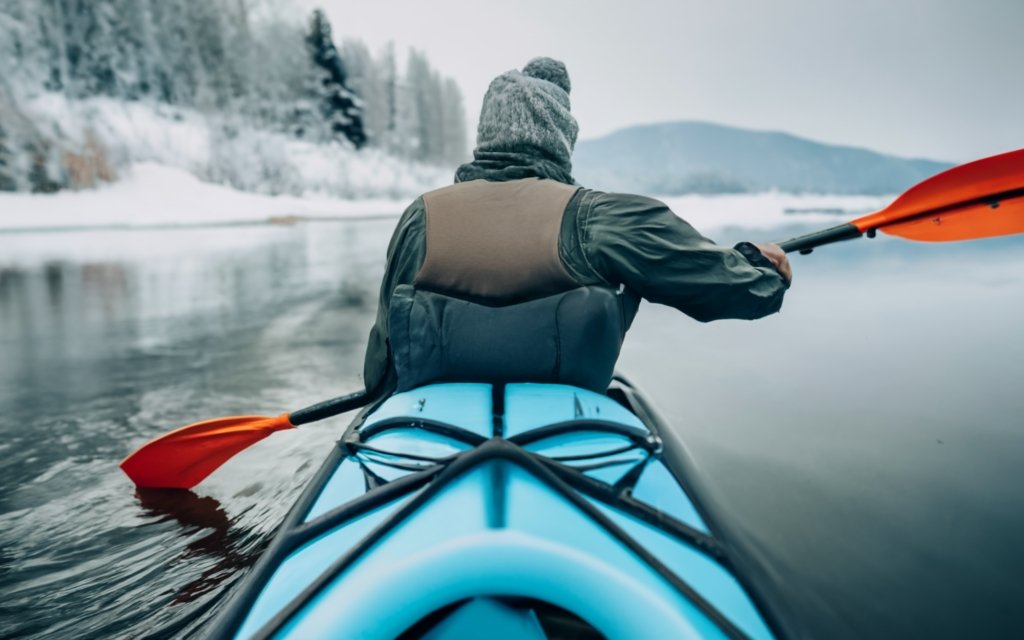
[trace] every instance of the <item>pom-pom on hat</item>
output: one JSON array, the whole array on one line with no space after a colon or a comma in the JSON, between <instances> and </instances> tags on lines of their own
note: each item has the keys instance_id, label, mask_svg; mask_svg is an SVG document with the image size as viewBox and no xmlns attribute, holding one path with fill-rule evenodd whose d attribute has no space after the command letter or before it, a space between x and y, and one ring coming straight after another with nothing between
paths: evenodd
<instances>
[{"instance_id":1,"label":"pom-pom on hat","mask_svg":"<svg viewBox=\"0 0 1024 640\"><path fill-rule=\"evenodd\" d=\"M571 93L571 84L567 70L564 64L560 61L546 57L540 57L530 60L522 71L523 75L543 80L546 80L562 88L567 94Z\"/></svg>"}]
</instances>

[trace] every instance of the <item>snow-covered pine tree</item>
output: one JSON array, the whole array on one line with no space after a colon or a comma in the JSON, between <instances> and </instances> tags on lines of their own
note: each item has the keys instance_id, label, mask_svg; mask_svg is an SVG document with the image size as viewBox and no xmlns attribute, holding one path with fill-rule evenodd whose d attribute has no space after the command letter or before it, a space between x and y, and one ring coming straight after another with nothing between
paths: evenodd
<instances>
[{"instance_id":1,"label":"snow-covered pine tree","mask_svg":"<svg viewBox=\"0 0 1024 640\"><path fill-rule=\"evenodd\" d=\"M409 54L406 74L398 98L397 136L404 144L400 146L403 155L424 162L439 164L455 164L465 160L467 153L465 114L461 92L454 80L445 78L432 68L424 55L413 49Z\"/></svg>"},{"instance_id":2,"label":"snow-covered pine tree","mask_svg":"<svg viewBox=\"0 0 1024 640\"><path fill-rule=\"evenodd\" d=\"M305 42L305 25L284 20L270 20L254 23L251 28L251 50L246 61L249 90L242 109L257 125L298 137L305 137L312 119L318 119L316 106L309 93L306 83L312 66Z\"/></svg>"},{"instance_id":3,"label":"snow-covered pine tree","mask_svg":"<svg viewBox=\"0 0 1024 640\"><path fill-rule=\"evenodd\" d=\"M110 7L117 17L111 24L111 68L118 98L137 99L147 94L149 90L148 71L146 63L146 56L148 44L145 39L146 28L144 15L148 8L148 3L135 0L111 0Z\"/></svg>"},{"instance_id":4,"label":"snow-covered pine tree","mask_svg":"<svg viewBox=\"0 0 1024 640\"><path fill-rule=\"evenodd\" d=\"M409 51L400 105L400 135L405 139L406 156L421 161L430 161L436 148L434 137L435 129L435 116L440 105L434 99L431 89L431 69L424 55L413 48Z\"/></svg>"},{"instance_id":5,"label":"snow-covered pine tree","mask_svg":"<svg viewBox=\"0 0 1024 640\"><path fill-rule=\"evenodd\" d=\"M20 24L18 29L10 30L9 23L0 25L0 41L7 40L15 47L15 55L9 59L17 65L18 72L11 76L3 76L14 84L35 82L51 91L66 91L69 77L64 8L61 2L40 2L36 0L5 0L6 7L0 13Z\"/></svg>"},{"instance_id":6,"label":"snow-covered pine tree","mask_svg":"<svg viewBox=\"0 0 1024 640\"><path fill-rule=\"evenodd\" d=\"M191 0L162 0L150 4L150 16L154 29L154 40L150 46L150 54L153 65L152 75L156 84L155 94L159 100L172 104L187 106L197 106L204 98L208 98L206 72L199 57L189 14Z\"/></svg>"},{"instance_id":7,"label":"snow-covered pine tree","mask_svg":"<svg viewBox=\"0 0 1024 640\"><path fill-rule=\"evenodd\" d=\"M74 97L87 97L97 95L118 96L117 78L114 68L117 44L114 33L118 16L110 0L96 0L91 2L63 2L64 29L67 49L69 86Z\"/></svg>"},{"instance_id":8,"label":"snow-covered pine tree","mask_svg":"<svg viewBox=\"0 0 1024 640\"><path fill-rule=\"evenodd\" d=\"M36 18L37 9L23 0L0 0L0 78L9 83L16 83L26 78L41 77L45 67L38 29L32 26Z\"/></svg>"},{"instance_id":9,"label":"snow-covered pine tree","mask_svg":"<svg viewBox=\"0 0 1024 640\"><path fill-rule=\"evenodd\" d=\"M50 170L48 157L49 148L43 148L32 152L30 168L28 174L28 179L33 193L53 193L61 189L61 184L57 182L50 177Z\"/></svg>"},{"instance_id":10,"label":"snow-covered pine tree","mask_svg":"<svg viewBox=\"0 0 1024 640\"><path fill-rule=\"evenodd\" d=\"M197 57L204 72L203 77L200 107L225 109L235 94L235 79L230 60L225 49L225 21L220 3L208 2L191 3L188 15L188 28L192 37Z\"/></svg>"},{"instance_id":11,"label":"snow-covered pine tree","mask_svg":"<svg viewBox=\"0 0 1024 640\"><path fill-rule=\"evenodd\" d=\"M253 57L255 50L247 0L230 0L219 3L224 16L223 22L224 32L223 40L226 68L224 76L230 84L229 91L234 107L241 108L255 92L253 84L258 82L258 68Z\"/></svg>"},{"instance_id":12,"label":"snow-covered pine tree","mask_svg":"<svg viewBox=\"0 0 1024 640\"><path fill-rule=\"evenodd\" d=\"M349 39L343 42L341 52L347 74L347 82L352 91L362 99L362 116L368 146L382 147L384 137L387 133L391 119L387 102L387 89L384 70L374 60L368 48L362 41Z\"/></svg>"},{"instance_id":13,"label":"snow-covered pine tree","mask_svg":"<svg viewBox=\"0 0 1024 640\"><path fill-rule=\"evenodd\" d=\"M426 71L423 77L424 81L420 88L420 103L423 114L421 121L422 138L425 142L421 159L426 162L439 163L443 160L444 146L443 99L442 80L439 73L431 67L424 56L423 61Z\"/></svg>"},{"instance_id":14,"label":"snow-covered pine tree","mask_svg":"<svg viewBox=\"0 0 1024 640\"><path fill-rule=\"evenodd\" d=\"M323 10L317 9L312 15L306 41L314 64L318 71L318 78L314 88L320 99L321 113L333 133L344 135L359 150L366 142L366 135L363 126L360 98L348 87L344 64L333 42L331 26Z\"/></svg>"},{"instance_id":15,"label":"snow-covered pine tree","mask_svg":"<svg viewBox=\"0 0 1024 640\"><path fill-rule=\"evenodd\" d=\"M0 191L16 191L18 188L18 182L15 176L14 157L9 145L8 138L8 133L5 129L2 122L0 122Z\"/></svg>"},{"instance_id":16,"label":"snow-covered pine tree","mask_svg":"<svg viewBox=\"0 0 1024 640\"><path fill-rule=\"evenodd\" d=\"M395 55L394 44L390 42L381 51L377 66L383 93L382 97L386 125L382 137L382 144L384 148L394 152L396 148L397 107L398 100L399 80Z\"/></svg>"},{"instance_id":17,"label":"snow-covered pine tree","mask_svg":"<svg viewBox=\"0 0 1024 640\"><path fill-rule=\"evenodd\" d=\"M395 124L392 145L392 152L402 157L413 159L420 157L420 150L422 146L421 135L421 114L418 101L417 82L413 81L414 69L411 59L407 62L405 74L396 80L395 105Z\"/></svg>"},{"instance_id":18,"label":"snow-covered pine tree","mask_svg":"<svg viewBox=\"0 0 1024 640\"><path fill-rule=\"evenodd\" d=\"M459 164L467 160L469 150L467 142L466 119L462 93L458 85L454 79L446 78L442 87L442 146L440 159L445 163L452 164Z\"/></svg>"},{"instance_id":19,"label":"snow-covered pine tree","mask_svg":"<svg viewBox=\"0 0 1024 640\"><path fill-rule=\"evenodd\" d=\"M413 51L404 74L399 72L394 46L389 44L374 57L360 41L346 42L339 56L326 15L318 10L307 23L265 0L0 0L0 119L3 125L0 182L5 188L47 190L85 184L80 160L91 157L85 135L91 114L100 114L98 141L109 151L113 170L121 163L161 157L161 150L132 147L131 136L120 131L115 139L102 138L119 128L108 126L108 117L118 118L109 101L89 101L94 96L146 101L161 114L180 120L198 116L187 111L195 108L234 150L208 162L232 164L209 175L248 174L249 164L242 159L256 154L279 155L283 167L291 150L279 140L271 145L271 137L282 133L311 142L346 139L355 148L371 145L402 157L433 164L461 161L465 147L461 96L454 84L433 70L423 54ZM300 191L286 175L274 189ZM66 100L37 100L43 92L61 93ZM168 110L151 103L168 104L185 108ZM74 117L61 122L61 108ZM251 186L241 179L236 186Z\"/></svg>"}]
</instances>

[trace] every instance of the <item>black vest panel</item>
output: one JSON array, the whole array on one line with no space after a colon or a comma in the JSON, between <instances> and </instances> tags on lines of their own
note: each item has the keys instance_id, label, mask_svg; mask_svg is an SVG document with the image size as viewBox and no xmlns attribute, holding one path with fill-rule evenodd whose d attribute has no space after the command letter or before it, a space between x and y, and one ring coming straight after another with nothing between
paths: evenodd
<instances>
[{"instance_id":1,"label":"black vest panel","mask_svg":"<svg viewBox=\"0 0 1024 640\"><path fill-rule=\"evenodd\" d=\"M611 380L624 336L638 309L640 298L628 290L618 293L606 287L584 286L561 293L505 306L489 306L402 284L395 289L389 310L389 331L399 391L435 382L543 382L569 384L603 393Z\"/></svg>"}]
</instances>

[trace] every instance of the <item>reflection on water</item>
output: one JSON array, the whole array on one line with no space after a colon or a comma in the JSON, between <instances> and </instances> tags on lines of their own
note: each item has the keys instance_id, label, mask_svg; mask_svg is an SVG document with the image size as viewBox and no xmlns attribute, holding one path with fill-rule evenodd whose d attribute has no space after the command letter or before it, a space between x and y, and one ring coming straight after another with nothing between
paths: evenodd
<instances>
[{"instance_id":1,"label":"reflection on water","mask_svg":"<svg viewBox=\"0 0 1024 640\"><path fill-rule=\"evenodd\" d=\"M277 435L243 453L191 492L136 493L115 464L141 442L182 424L219 415L279 413L355 389L392 220L200 229L0 235L0 481L0 571L4 584L0 621L5 636L48 637L183 636L202 628L265 547L271 534L346 422L345 417ZM1021 626L1019 573L1024 569L1024 492L1020 491L1024 461L1024 342L1018 338L1024 310L1024 241L1013 239L935 246L880 239L821 249L811 256L795 257L796 283L780 315L758 322L695 323L666 308L646 305L627 339L620 367L654 398L690 442L712 498L735 526L806 637L911 637L995 635ZM719 235L725 243L747 238L741 229Z\"/></svg>"},{"instance_id":2,"label":"reflection on water","mask_svg":"<svg viewBox=\"0 0 1024 640\"><path fill-rule=\"evenodd\" d=\"M198 534L198 538L192 539L176 562L186 562L208 556L217 560L216 564L206 569L197 577L177 590L172 603L179 604L193 601L218 587L226 579L251 566L265 549L265 544L247 545L244 541L252 535L231 521L218 500L208 496L200 497L191 491L179 490L156 490L136 489L136 496L145 514L156 518L155 523L172 520L180 525L182 535L188 537Z\"/></svg>"},{"instance_id":3,"label":"reflection on water","mask_svg":"<svg viewBox=\"0 0 1024 640\"><path fill-rule=\"evenodd\" d=\"M32 350L29 360L53 356L61 359L107 352L114 341L126 348L172 342L195 333L196 324L201 321L214 329L226 330L259 323L259 311L283 298L293 299L333 289L364 288L379 274L383 258L380 244L393 222L351 223L351 229L334 229L334 233L322 233L324 225L147 231L110 231L0 236L0 339L11 348ZM375 252L363 251L362 246L374 246ZM45 248L32 246L47 241Z\"/></svg>"},{"instance_id":4,"label":"reflection on water","mask_svg":"<svg viewBox=\"0 0 1024 640\"><path fill-rule=\"evenodd\" d=\"M138 494L116 466L121 458L144 441L177 426L217 415L279 413L355 389L392 220L372 222L229 228L0 235L0 452L5 457L0 473L0 559L5 595L0 610L1 634L35 637L179 636L199 628L260 552L345 419L336 419L243 453L199 488L200 493Z\"/></svg>"}]
</instances>

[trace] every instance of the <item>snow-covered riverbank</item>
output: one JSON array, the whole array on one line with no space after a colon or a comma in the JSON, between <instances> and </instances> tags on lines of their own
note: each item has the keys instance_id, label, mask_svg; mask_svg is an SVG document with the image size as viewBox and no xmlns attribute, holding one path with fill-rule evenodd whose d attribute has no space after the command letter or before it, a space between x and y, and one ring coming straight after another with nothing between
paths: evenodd
<instances>
[{"instance_id":1,"label":"snow-covered riverbank","mask_svg":"<svg viewBox=\"0 0 1024 640\"><path fill-rule=\"evenodd\" d=\"M240 191L229 187L203 182L185 170L148 163L137 164L122 181L90 190L52 194L0 194L0 231L111 227L189 226L274 222L295 220L385 216L397 216L409 203L409 199L368 199L352 200L324 197L273 196ZM825 225L882 207L888 202L886 198L862 196L798 195L773 193L714 196L683 196L664 199L675 212L703 231L711 232L726 227L769 229L796 223Z\"/></svg>"},{"instance_id":2,"label":"snow-covered riverbank","mask_svg":"<svg viewBox=\"0 0 1024 640\"><path fill-rule=\"evenodd\" d=\"M187 226L286 221L290 219L390 216L399 214L409 202L405 200L382 199L348 200L324 197L273 196L240 191L229 187L203 182L184 170L149 163L137 164L122 181L90 190L52 194L0 193L0 230L35 230L107 227Z\"/></svg>"}]
</instances>

